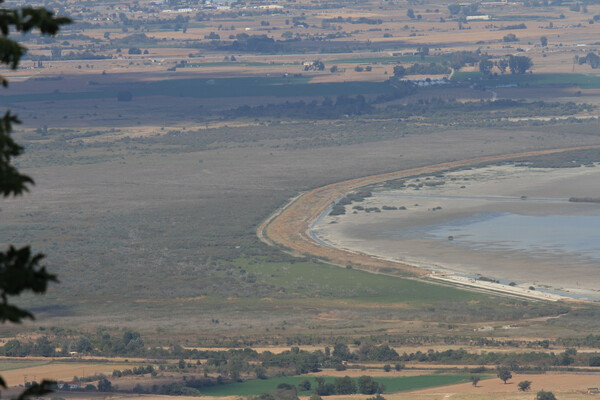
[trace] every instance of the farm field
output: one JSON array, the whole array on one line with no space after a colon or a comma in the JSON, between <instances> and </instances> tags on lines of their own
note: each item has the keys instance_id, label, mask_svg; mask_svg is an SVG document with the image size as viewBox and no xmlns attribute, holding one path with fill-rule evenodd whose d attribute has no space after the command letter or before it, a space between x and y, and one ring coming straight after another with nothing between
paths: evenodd
<instances>
[{"instance_id":1,"label":"farm field","mask_svg":"<svg viewBox=\"0 0 600 400\"><path fill-rule=\"evenodd\" d=\"M2 376L8 386L22 385L26 382L48 379L59 381L68 381L72 380L74 376L91 376L101 374L110 374L115 369L119 369L129 365L120 363L85 363L48 361L44 362L36 361L26 362L22 361L17 363L11 362L3 361L0 365L2 369Z\"/></svg>"},{"instance_id":2,"label":"farm field","mask_svg":"<svg viewBox=\"0 0 600 400\"><path fill-rule=\"evenodd\" d=\"M444 386L460 382L465 382L469 380L469 375L423 375L419 376L389 378L378 377L377 381L385 385L386 389L384 393L392 393L416 390L427 387ZM255 380L237 384L235 383L212 388L208 388L201 390L204 395L221 397L234 395L239 396L245 396L254 395L275 390L280 383L287 383L296 385L306 378L304 377L288 377L283 378L264 380ZM325 382L333 382L333 378L324 376ZM316 381L312 380L311 384L316 387Z\"/></svg>"}]
</instances>

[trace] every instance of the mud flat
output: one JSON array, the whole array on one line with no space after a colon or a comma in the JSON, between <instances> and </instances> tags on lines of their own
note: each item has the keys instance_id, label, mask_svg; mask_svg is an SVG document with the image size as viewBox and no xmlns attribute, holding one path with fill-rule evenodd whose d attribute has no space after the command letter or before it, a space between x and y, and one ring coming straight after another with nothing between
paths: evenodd
<instances>
[{"instance_id":1,"label":"mud flat","mask_svg":"<svg viewBox=\"0 0 600 400\"><path fill-rule=\"evenodd\" d=\"M311 226L310 233L323 245L410 265L428 270L432 278L509 293L551 299L568 297L600 300L600 204L596 202L569 202L570 198L600 198L600 166L569 168L531 168L526 166L502 165L443 173L411 179L375 190L372 196L347 206L345 215L326 215Z\"/></svg>"}]
</instances>

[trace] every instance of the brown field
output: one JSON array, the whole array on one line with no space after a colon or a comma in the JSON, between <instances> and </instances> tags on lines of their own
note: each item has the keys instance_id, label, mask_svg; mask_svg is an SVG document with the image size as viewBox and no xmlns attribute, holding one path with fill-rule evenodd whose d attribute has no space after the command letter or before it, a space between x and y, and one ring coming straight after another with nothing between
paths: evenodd
<instances>
[{"instance_id":1,"label":"brown field","mask_svg":"<svg viewBox=\"0 0 600 400\"><path fill-rule=\"evenodd\" d=\"M438 388L425 389L415 392L421 394L434 394L442 392L447 395L458 394L470 394L474 395L487 394L494 394L497 396L502 396L506 393L513 393L517 391L517 383L526 380L532 381L532 391L544 390L554 392L558 398L563 398L558 394L579 392L582 393L586 392L587 388L600 386L600 374L596 373L549 373L540 375L522 374L513 373L513 378L505 384L499 379L481 380L476 388L469 383L447 386L442 389Z\"/></svg>"},{"instance_id":2,"label":"brown field","mask_svg":"<svg viewBox=\"0 0 600 400\"><path fill-rule=\"evenodd\" d=\"M64 363L53 361L45 365L35 366L10 370L2 371L1 376L6 382L8 386L14 386L22 384L26 381L41 381L42 379L57 380L71 380L75 376L83 377L99 374L111 374L113 370L117 369L132 368L132 364L108 363L84 363L70 362Z\"/></svg>"}]
</instances>

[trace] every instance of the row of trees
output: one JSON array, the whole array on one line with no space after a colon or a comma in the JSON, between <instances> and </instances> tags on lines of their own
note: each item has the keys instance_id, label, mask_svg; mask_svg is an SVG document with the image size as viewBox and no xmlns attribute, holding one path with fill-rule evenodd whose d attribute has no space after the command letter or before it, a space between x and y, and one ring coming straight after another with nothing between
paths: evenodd
<instances>
[{"instance_id":1,"label":"row of trees","mask_svg":"<svg viewBox=\"0 0 600 400\"><path fill-rule=\"evenodd\" d=\"M320 396L339 395L346 395L358 393L365 394L383 393L385 386L377 382L370 376L360 376L356 382L351 377L345 376L346 377L334 379L333 383L324 381L326 380L321 377L316 377L317 385L315 389L315 393Z\"/></svg>"},{"instance_id":2,"label":"row of trees","mask_svg":"<svg viewBox=\"0 0 600 400\"><path fill-rule=\"evenodd\" d=\"M401 65L396 65L393 70L394 77L400 78L406 75L437 75L448 74L452 71L449 67L438 63L432 63L426 64L416 63L411 66L407 68Z\"/></svg>"},{"instance_id":3,"label":"row of trees","mask_svg":"<svg viewBox=\"0 0 600 400\"><path fill-rule=\"evenodd\" d=\"M589 64L592 69L596 69L600 68L600 56L592 52L590 52L584 57L575 56L575 62L576 62L580 65L585 64Z\"/></svg>"},{"instance_id":4,"label":"row of trees","mask_svg":"<svg viewBox=\"0 0 600 400\"><path fill-rule=\"evenodd\" d=\"M486 75L491 75L494 67L496 67L503 75L508 68L512 74L525 74L533 65L531 58L524 56L519 56L509 55L508 58L502 58L496 61L492 61L490 57L484 54L479 62L479 71Z\"/></svg>"}]
</instances>

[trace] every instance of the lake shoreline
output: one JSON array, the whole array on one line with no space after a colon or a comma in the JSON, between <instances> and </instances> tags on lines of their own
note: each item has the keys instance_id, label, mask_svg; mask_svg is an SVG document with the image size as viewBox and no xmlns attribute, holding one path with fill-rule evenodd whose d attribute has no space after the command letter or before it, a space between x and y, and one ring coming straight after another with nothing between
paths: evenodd
<instances>
[{"instance_id":1,"label":"lake shoreline","mask_svg":"<svg viewBox=\"0 0 600 400\"><path fill-rule=\"evenodd\" d=\"M539 215L557 214L600 215L599 204L569 202L569 197L599 197L600 190L586 184L600 177L600 168L583 167L559 169L532 168L510 165L502 165L451 172L436 176L408 179L402 189L377 189L374 195L361 202L346 206L346 215L321 217L311 228L312 235L325 245L409 265L429 271L432 279L464 285L481 287L490 290L552 300L568 298L581 298L600 299L600 278L593 268L599 266L592 262L573 261L572 254L548 256L523 252L474 250L463 248L450 238L446 241L422 239L417 233L411 236L409 232L478 212L494 212L501 201L501 211ZM382 238L381 231L408 230L402 239ZM502 281L506 284L480 280L476 277ZM380 210L366 213L365 209Z\"/></svg>"}]
</instances>

